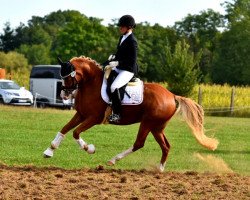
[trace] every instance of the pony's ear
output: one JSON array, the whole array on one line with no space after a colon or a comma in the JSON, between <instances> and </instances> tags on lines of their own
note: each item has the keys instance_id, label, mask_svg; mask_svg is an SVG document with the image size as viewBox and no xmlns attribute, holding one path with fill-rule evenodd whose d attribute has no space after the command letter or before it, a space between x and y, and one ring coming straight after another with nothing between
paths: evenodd
<instances>
[{"instance_id":1,"label":"pony's ear","mask_svg":"<svg viewBox=\"0 0 250 200\"><path fill-rule=\"evenodd\" d=\"M58 55L57 59L59 64L62 65L63 63L63 62Z\"/></svg>"}]
</instances>

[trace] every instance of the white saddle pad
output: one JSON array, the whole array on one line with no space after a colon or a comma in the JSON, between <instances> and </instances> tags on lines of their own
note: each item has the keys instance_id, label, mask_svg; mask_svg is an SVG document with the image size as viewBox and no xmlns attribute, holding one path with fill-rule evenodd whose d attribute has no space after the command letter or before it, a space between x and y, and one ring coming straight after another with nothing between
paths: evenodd
<instances>
[{"instance_id":1,"label":"white saddle pad","mask_svg":"<svg viewBox=\"0 0 250 200\"><path fill-rule=\"evenodd\" d=\"M142 103L143 99L143 82L140 80L138 84L135 86L128 86L126 87L126 91L128 94L128 96L125 92L122 102L123 105L137 105ZM107 103L111 103L109 101L109 98L106 91L107 89L107 81L105 77L104 76L101 91L101 95L103 100Z\"/></svg>"}]
</instances>

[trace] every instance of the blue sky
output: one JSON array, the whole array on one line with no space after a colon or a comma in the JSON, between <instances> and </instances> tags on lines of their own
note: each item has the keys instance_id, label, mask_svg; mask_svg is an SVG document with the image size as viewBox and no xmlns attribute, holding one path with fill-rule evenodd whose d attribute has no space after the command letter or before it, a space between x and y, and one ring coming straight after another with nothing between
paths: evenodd
<instances>
[{"instance_id":1,"label":"blue sky","mask_svg":"<svg viewBox=\"0 0 250 200\"><path fill-rule=\"evenodd\" d=\"M188 14L199 14L200 11L210 8L223 14L225 9L220 4L226 1L224 0L122 0L124 1L118 0L0 0L0 32L2 32L4 25L7 21L11 23L11 27L14 28L18 26L21 22L27 24L27 21L33 16L38 16L43 17L48 14L59 9L64 10L70 9L71 10L77 10L89 17L91 16L103 19L103 24L106 25L112 21L112 19L116 19L125 14L132 14L137 22L148 22L152 25L158 23L163 26L173 25L174 22L182 20Z\"/></svg>"}]
</instances>

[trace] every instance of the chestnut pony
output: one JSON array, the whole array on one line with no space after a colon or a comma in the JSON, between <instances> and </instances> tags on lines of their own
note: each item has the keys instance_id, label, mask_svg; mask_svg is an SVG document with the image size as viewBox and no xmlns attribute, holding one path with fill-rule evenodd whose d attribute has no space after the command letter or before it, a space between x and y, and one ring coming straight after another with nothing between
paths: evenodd
<instances>
[{"instance_id":1,"label":"chestnut pony","mask_svg":"<svg viewBox=\"0 0 250 200\"><path fill-rule=\"evenodd\" d=\"M149 132L151 132L158 143L162 151L162 155L160 163L159 170L163 171L165 166L168 154L170 149L170 145L164 134L164 129L169 121L175 113L180 112L191 129L194 136L201 145L211 150L215 150L219 142L213 138L208 138L204 133L203 121L204 117L204 113L202 107L196 103L191 99L175 95L160 85L155 83L144 83L144 94L143 102L138 105L123 105L121 115L122 117L118 125L126 125L140 122L140 125L137 137L132 147L117 155L107 162L110 165L114 165L116 161L121 159L131 153L143 147ZM88 145L80 136L81 133L94 126L94 125L103 123L106 117L105 112L109 106L103 100L101 96L101 88L104 74L102 68L92 59L84 57L76 57L67 62L63 62L58 58L61 69L61 73L63 81L63 89L65 94L78 88L75 100L75 108L77 112L73 117L62 129L51 143L51 145L44 153L45 157L53 157L53 152L59 145L63 139L65 134L73 128L77 127L73 132L73 136L82 149L86 150L89 153L95 153L95 148L92 144Z\"/></svg>"}]
</instances>

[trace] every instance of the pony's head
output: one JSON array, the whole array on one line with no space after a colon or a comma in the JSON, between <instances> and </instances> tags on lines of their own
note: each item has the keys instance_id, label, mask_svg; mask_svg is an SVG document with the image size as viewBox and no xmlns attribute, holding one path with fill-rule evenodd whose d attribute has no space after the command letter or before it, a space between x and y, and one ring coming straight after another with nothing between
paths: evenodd
<instances>
[{"instance_id":1,"label":"pony's head","mask_svg":"<svg viewBox=\"0 0 250 200\"><path fill-rule=\"evenodd\" d=\"M70 76L73 77L75 77L75 70L74 66L70 61L64 62L58 57L57 58L58 62L61 66L60 74L62 79L65 79Z\"/></svg>"},{"instance_id":2,"label":"pony's head","mask_svg":"<svg viewBox=\"0 0 250 200\"><path fill-rule=\"evenodd\" d=\"M64 62L58 57L57 58L58 62L61 66L60 73L60 75L62 79L62 86L61 97L64 99L68 99L70 95L73 91L77 89L78 85L78 82L76 78L76 72L75 67L70 61Z\"/></svg>"},{"instance_id":3,"label":"pony's head","mask_svg":"<svg viewBox=\"0 0 250 200\"><path fill-rule=\"evenodd\" d=\"M63 81L62 86L62 93L64 94L60 95L65 97L63 99L68 98L64 96L68 96L72 93L72 92L78 88L78 84L89 80L92 79L97 76L97 72L102 72L101 67L93 60L87 57L86 57L80 56L82 57L77 57L73 58L69 61L65 62L62 61L59 57L57 58L58 62L61 66L60 74Z\"/></svg>"}]
</instances>

